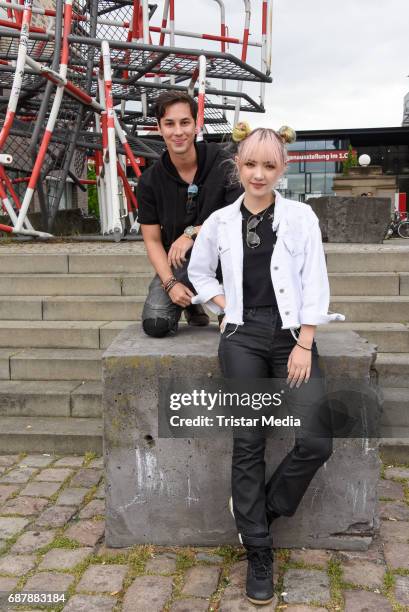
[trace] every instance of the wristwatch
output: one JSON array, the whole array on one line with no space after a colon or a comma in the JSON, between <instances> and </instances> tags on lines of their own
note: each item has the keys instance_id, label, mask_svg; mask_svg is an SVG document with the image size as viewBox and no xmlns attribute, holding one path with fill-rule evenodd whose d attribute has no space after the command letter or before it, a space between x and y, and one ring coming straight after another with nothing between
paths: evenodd
<instances>
[{"instance_id":1,"label":"wristwatch","mask_svg":"<svg viewBox=\"0 0 409 612\"><path fill-rule=\"evenodd\" d=\"M193 226L189 226L184 229L184 235L194 240L197 234L197 231L195 227Z\"/></svg>"}]
</instances>

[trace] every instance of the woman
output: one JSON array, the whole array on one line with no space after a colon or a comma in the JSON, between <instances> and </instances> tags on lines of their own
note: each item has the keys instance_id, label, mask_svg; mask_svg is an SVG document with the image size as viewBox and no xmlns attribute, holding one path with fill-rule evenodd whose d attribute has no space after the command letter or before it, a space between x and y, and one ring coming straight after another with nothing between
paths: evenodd
<instances>
[{"instance_id":1,"label":"woman","mask_svg":"<svg viewBox=\"0 0 409 612\"><path fill-rule=\"evenodd\" d=\"M314 336L317 325L346 318L340 314L328 314L329 298L329 285L318 219L308 204L285 199L273 188L287 167L285 143L293 140L296 134L289 128L282 128L278 133L273 130L257 128L240 143L235 160L240 181L245 191L234 203L213 213L203 225L194 245L188 270L189 277L197 292L191 303L204 303L215 313L224 315L220 328L219 358L223 376L230 378L285 378L290 385L298 388L312 377L322 379ZM273 599L271 521L282 515L293 515L315 473L332 453L332 437L297 438L294 446L266 484L264 459L265 437L256 433L245 432L234 438L232 464L232 509L241 541L247 550L248 564L246 595L255 604L267 604ZM216 271L219 259L222 267L223 286L216 280Z\"/></svg>"}]
</instances>

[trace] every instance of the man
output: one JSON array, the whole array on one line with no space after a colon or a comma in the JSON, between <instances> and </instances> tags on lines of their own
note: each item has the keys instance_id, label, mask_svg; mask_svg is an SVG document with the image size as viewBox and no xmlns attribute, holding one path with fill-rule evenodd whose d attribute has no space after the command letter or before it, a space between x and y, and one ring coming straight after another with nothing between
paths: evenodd
<instances>
[{"instance_id":1,"label":"man","mask_svg":"<svg viewBox=\"0 0 409 612\"><path fill-rule=\"evenodd\" d=\"M231 166L228 160L228 154L216 143L195 143L197 104L187 93L167 90L158 97L155 107L155 114L159 129L167 148L158 161L144 172L139 181L137 192L139 211L138 217L148 256L157 274L150 285L142 316L143 329L148 336L162 337L176 333L182 310L184 310L188 324L196 326L208 325L209 319L200 305L192 305L191 301L194 291L187 275L187 266L193 244L202 224L212 212L234 201L241 193L241 187L230 179Z\"/></svg>"}]
</instances>

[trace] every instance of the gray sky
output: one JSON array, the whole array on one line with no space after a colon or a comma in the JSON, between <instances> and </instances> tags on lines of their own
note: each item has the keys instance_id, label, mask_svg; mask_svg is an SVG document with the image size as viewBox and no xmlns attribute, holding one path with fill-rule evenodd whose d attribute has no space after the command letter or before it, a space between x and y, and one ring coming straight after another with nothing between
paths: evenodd
<instances>
[{"instance_id":1,"label":"gray sky","mask_svg":"<svg viewBox=\"0 0 409 612\"><path fill-rule=\"evenodd\" d=\"M278 129L283 123L298 129L320 129L400 126L402 121L404 95L409 91L409 0L294 0L274 0L272 71L273 83L266 86L266 115L242 114L242 118L248 120L252 126L265 125ZM176 0L176 28L213 33L219 33L218 6L210 0ZM231 36L241 36L244 19L244 3L239 0L225 0L227 16ZM261 16L261 0L252 0L252 30L259 40ZM210 47L206 41L178 38L176 43L181 46ZM260 67L259 50L253 50L251 58L256 67ZM244 89L258 99L258 88L247 84ZM153 18L153 24L158 23L159 14ZM231 51L238 51L238 46L232 46Z\"/></svg>"}]
</instances>

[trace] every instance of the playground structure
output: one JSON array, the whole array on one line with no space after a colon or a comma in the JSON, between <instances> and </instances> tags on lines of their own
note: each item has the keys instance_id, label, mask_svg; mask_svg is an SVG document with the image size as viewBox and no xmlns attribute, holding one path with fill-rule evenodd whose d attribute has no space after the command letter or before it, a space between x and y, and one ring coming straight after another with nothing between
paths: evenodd
<instances>
[{"instance_id":1,"label":"playground structure","mask_svg":"<svg viewBox=\"0 0 409 612\"><path fill-rule=\"evenodd\" d=\"M202 140L205 132L231 132L226 112L234 111L234 125L239 121L240 111L264 112L265 83L270 82L271 56L272 0L258 0L261 17L259 41L250 35L252 9L251 0L243 0L243 32L240 38L230 36L223 0L207 0L208 10L213 12L217 3L220 17L220 32L208 34L176 29L177 0L162 0L162 25L152 26L152 18L159 9L158 4L148 4L148 0L27 0L0 0L0 197L2 209L9 215L10 225L0 225L0 230L12 234L24 234L44 238L52 234L34 230L27 216L35 196L38 200L44 224L51 232L68 180L84 191L87 184L96 184L98 196L102 233L119 240L123 235L127 217L131 231L138 231L137 204L134 188L141 173L140 160L157 160L162 144L147 134L158 129L151 110L157 97L165 88L187 91L198 101L197 140ZM198 49L176 45L176 39L210 40L215 49ZM92 181L84 176L87 160L93 160L96 178ZM257 102L245 89L249 83L259 83L259 98ZM259 54L258 68L248 62L249 47L254 47Z\"/></svg>"}]
</instances>

